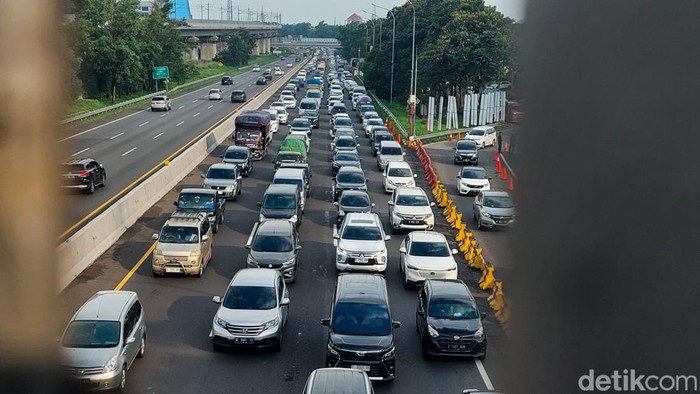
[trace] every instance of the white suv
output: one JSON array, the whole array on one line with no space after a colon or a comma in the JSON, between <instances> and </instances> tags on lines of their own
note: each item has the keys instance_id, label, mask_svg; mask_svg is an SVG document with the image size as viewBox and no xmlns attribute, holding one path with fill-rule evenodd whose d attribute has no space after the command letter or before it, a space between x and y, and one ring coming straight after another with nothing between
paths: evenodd
<instances>
[{"instance_id":1,"label":"white suv","mask_svg":"<svg viewBox=\"0 0 700 394\"><path fill-rule=\"evenodd\" d=\"M400 162L388 162L386 168L383 173L383 186L386 193L391 193L396 188L402 186L415 186L415 177L418 175L413 173L409 164L405 162Z\"/></svg>"},{"instance_id":2,"label":"white suv","mask_svg":"<svg viewBox=\"0 0 700 394\"><path fill-rule=\"evenodd\" d=\"M387 250L385 241L390 240L391 236L386 235L382 226L381 221L376 213L348 213L345 218L340 228L333 236L336 249L336 271L362 271L385 272L387 267Z\"/></svg>"},{"instance_id":3,"label":"white suv","mask_svg":"<svg viewBox=\"0 0 700 394\"><path fill-rule=\"evenodd\" d=\"M430 202L425 192L419 187L397 187L394 191L391 199L388 203L389 217L389 222L393 230L433 230L435 221L432 208L436 203Z\"/></svg>"}]
</instances>

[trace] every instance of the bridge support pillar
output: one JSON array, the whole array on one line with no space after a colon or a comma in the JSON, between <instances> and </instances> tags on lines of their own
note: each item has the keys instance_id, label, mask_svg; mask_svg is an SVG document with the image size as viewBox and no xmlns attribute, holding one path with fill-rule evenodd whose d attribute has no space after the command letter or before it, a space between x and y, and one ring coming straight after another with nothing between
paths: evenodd
<instances>
[{"instance_id":1,"label":"bridge support pillar","mask_svg":"<svg viewBox=\"0 0 700 394\"><path fill-rule=\"evenodd\" d=\"M207 61L211 60L216 56L217 52L217 43L215 42L202 42L200 45L201 49L200 52L200 56L201 56L200 60L207 60Z\"/></svg>"},{"instance_id":2,"label":"bridge support pillar","mask_svg":"<svg viewBox=\"0 0 700 394\"><path fill-rule=\"evenodd\" d=\"M193 48L186 48L183 52L183 60L188 61L194 61L198 60L198 52L196 47L191 47Z\"/></svg>"},{"instance_id":3,"label":"bridge support pillar","mask_svg":"<svg viewBox=\"0 0 700 394\"><path fill-rule=\"evenodd\" d=\"M260 53L260 40L256 40L251 52L251 55L254 56L258 56Z\"/></svg>"},{"instance_id":4,"label":"bridge support pillar","mask_svg":"<svg viewBox=\"0 0 700 394\"><path fill-rule=\"evenodd\" d=\"M271 47L271 38L266 38L265 41L265 53L268 54L270 53Z\"/></svg>"}]
</instances>

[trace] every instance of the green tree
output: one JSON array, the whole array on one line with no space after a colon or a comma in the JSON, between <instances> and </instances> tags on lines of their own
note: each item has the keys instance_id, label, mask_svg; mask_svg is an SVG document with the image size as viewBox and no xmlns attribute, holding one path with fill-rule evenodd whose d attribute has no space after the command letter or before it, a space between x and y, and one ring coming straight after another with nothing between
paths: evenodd
<instances>
[{"instance_id":1,"label":"green tree","mask_svg":"<svg viewBox=\"0 0 700 394\"><path fill-rule=\"evenodd\" d=\"M225 50L218 53L214 60L216 61L220 61L228 65L233 65L235 66L247 64L250 58L252 50L255 44L255 42L250 33L244 30L238 30L227 39L227 47Z\"/></svg>"}]
</instances>

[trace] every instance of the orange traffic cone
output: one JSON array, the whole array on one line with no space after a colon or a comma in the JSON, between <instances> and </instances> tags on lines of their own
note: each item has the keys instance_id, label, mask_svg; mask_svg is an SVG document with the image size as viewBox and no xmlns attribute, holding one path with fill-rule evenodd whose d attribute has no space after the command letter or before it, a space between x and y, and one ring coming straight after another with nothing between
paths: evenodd
<instances>
[{"instance_id":1,"label":"orange traffic cone","mask_svg":"<svg viewBox=\"0 0 700 394\"><path fill-rule=\"evenodd\" d=\"M502 169L502 179L504 180L508 179L507 170L506 166L505 168L504 166Z\"/></svg>"},{"instance_id":2,"label":"orange traffic cone","mask_svg":"<svg viewBox=\"0 0 700 394\"><path fill-rule=\"evenodd\" d=\"M453 137L451 132L449 135L449 141L452 142L453 141Z\"/></svg>"},{"instance_id":3,"label":"orange traffic cone","mask_svg":"<svg viewBox=\"0 0 700 394\"><path fill-rule=\"evenodd\" d=\"M460 140L461 140L461 133L459 130L458 133L457 139Z\"/></svg>"},{"instance_id":4,"label":"orange traffic cone","mask_svg":"<svg viewBox=\"0 0 700 394\"><path fill-rule=\"evenodd\" d=\"M495 172L500 173L502 172L502 167L501 163L500 158L498 158L496 159L497 171Z\"/></svg>"},{"instance_id":5,"label":"orange traffic cone","mask_svg":"<svg viewBox=\"0 0 700 394\"><path fill-rule=\"evenodd\" d=\"M514 189L514 183L513 178L511 175L509 182L508 189L509 191L513 191Z\"/></svg>"},{"instance_id":6,"label":"orange traffic cone","mask_svg":"<svg viewBox=\"0 0 700 394\"><path fill-rule=\"evenodd\" d=\"M507 153L509 153L509 144L505 144L504 148L504 152Z\"/></svg>"},{"instance_id":7,"label":"orange traffic cone","mask_svg":"<svg viewBox=\"0 0 700 394\"><path fill-rule=\"evenodd\" d=\"M400 143L401 143L401 135L399 134L395 135L397 136L397 142Z\"/></svg>"},{"instance_id":8,"label":"orange traffic cone","mask_svg":"<svg viewBox=\"0 0 700 394\"><path fill-rule=\"evenodd\" d=\"M498 152L496 149L494 152L493 159L494 161L498 160Z\"/></svg>"}]
</instances>

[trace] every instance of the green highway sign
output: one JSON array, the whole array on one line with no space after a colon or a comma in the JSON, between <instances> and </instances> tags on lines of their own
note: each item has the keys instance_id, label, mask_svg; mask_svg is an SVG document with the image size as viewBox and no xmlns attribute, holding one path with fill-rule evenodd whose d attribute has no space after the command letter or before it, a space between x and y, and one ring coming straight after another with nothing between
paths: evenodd
<instances>
[{"instance_id":1,"label":"green highway sign","mask_svg":"<svg viewBox=\"0 0 700 394\"><path fill-rule=\"evenodd\" d=\"M152 75L154 80L163 79L168 79L169 77L169 70L168 66L159 66L153 68L153 72Z\"/></svg>"}]
</instances>

